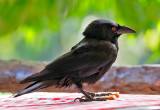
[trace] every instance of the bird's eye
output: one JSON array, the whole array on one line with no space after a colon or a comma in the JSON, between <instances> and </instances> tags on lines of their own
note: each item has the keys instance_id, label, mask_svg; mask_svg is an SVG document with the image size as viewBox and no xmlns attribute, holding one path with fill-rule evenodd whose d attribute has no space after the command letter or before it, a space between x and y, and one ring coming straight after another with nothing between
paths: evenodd
<instances>
[{"instance_id":1,"label":"bird's eye","mask_svg":"<svg viewBox=\"0 0 160 110\"><path fill-rule=\"evenodd\" d=\"M116 28L114 27L112 27L112 30L116 30Z\"/></svg>"}]
</instances>

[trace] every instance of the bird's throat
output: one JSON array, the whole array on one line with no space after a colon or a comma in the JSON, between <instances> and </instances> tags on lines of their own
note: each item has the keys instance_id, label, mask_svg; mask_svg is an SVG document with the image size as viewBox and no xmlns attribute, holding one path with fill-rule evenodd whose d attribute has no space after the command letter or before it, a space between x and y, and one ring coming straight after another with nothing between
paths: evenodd
<instances>
[{"instance_id":1,"label":"bird's throat","mask_svg":"<svg viewBox=\"0 0 160 110\"><path fill-rule=\"evenodd\" d=\"M117 53L119 49L118 43L116 40L115 45L117 49Z\"/></svg>"}]
</instances>

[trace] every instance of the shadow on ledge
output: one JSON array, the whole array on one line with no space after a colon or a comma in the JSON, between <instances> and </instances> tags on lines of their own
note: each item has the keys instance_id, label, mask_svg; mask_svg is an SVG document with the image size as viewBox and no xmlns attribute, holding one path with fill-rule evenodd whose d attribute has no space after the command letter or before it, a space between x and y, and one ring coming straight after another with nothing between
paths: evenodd
<instances>
[{"instance_id":1,"label":"shadow on ledge","mask_svg":"<svg viewBox=\"0 0 160 110\"><path fill-rule=\"evenodd\" d=\"M93 85L90 85L84 84L84 88L89 91L96 92L104 92L111 91L130 94L160 94L160 65L141 65L143 66L121 67L113 66L105 75L100 81ZM15 93L21 90L27 86L28 84L19 85L19 81L30 75L38 72L42 70L48 63L49 62L40 62L22 61L12 60L8 61L4 61L0 60L0 92L10 92ZM73 85L71 88L60 89L52 87L47 88L40 91L45 91L64 92L75 92L74 87Z\"/></svg>"}]
</instances>

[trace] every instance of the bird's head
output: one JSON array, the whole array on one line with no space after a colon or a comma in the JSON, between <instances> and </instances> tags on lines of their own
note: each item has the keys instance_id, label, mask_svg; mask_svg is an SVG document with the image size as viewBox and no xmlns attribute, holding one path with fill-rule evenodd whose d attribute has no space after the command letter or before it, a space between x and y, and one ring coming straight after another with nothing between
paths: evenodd
<instances>
[{"instance_id":1,"label":"bird's head","mask_svg":"<svg viewBox=\"0 0 160 110\"><path fill-rule=\"evenodd\" d=\"M84 36L89 38L93 38L101 40L105 40L110 41L113 43L116 43L118 38L121 34L128 33L137 33L134 30L128 27L120 25L112 21L105 20L101 19L97 19L97 20L92 21L87 27L83 33Z\"/></svg>"}]
</instances>

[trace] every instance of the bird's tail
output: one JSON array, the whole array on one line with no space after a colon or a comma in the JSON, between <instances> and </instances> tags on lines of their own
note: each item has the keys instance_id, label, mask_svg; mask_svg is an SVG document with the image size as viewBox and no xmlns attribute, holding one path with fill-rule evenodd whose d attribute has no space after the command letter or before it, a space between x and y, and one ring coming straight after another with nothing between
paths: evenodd
<instances>
[{"instance_id":1,"label":"bird's tail","mask_svg":"<svg viewBox=\"0 0 160 110\"><path fill-rule=\"evenodd\" d=\"M35 82L28 86L23 90L15 94L13 97L17 97L22 95L36 91L50 86L52 85L56 85L57 84L57 80L48 80L46 81L39 81Z\"/></svg>"}]
</instances>

